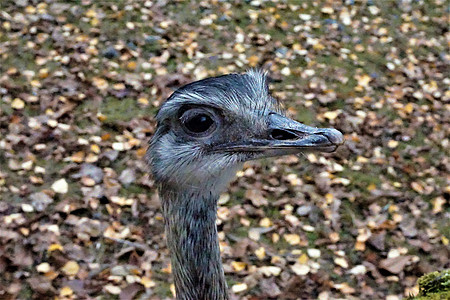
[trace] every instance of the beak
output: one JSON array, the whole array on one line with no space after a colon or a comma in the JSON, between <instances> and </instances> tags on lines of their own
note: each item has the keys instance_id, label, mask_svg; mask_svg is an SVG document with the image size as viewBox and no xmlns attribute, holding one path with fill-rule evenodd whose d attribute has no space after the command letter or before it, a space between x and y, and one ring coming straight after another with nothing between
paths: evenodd
<instances>
[{"instance_id":1,"label":"beak","mask_svg":"<svg viewBox=\"0 0 450 300\"><path fill-rule=\"evenodd\" d=\"M321 128L311 127L295 121L276 113L271 112L268 117L268 127L267 138L261 139L253 139L246 141L221 145L213 150L219 151L232 152L262 152L258 157L270 157L291 154L295 154L306 151L333 152L344 143L344 138L341 132L332 128Z\"/></svg>"}]
</instances>

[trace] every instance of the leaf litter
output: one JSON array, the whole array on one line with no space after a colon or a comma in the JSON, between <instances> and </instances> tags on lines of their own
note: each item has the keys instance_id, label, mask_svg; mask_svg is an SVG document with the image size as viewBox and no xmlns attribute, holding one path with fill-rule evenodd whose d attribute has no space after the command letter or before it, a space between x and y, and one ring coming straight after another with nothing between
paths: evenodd
<instances>
[{"instance_id":1,"label":"leaf litter","mask_svg":"<svg viewBox=\"0 0 450 300\"><path fill-rule=\"evenodd\" d=\"M247 1L243 3L195 1L133 1L99 2L88 0L70 2L19 0L0 3L0 239L0 299L82 299L102 296L123 299L165 299L174 297L169 254L165 244L158 196L144 159L147 143L155 128L154 115L161 104L177 87L194 80L257 67L269 70L272 93L286 105L289 116L314 126L332 125L346 134L346 144L334 154L313 154L247 163L220 201L218 226L222 255L230 289L235 299L308 299L358 298L377 299L399 299L419 291L415 281L424 273L450 267L449 230L449 129L448 27L444 1L317 1L291 2Z\"/></svg>"}]
</instances>

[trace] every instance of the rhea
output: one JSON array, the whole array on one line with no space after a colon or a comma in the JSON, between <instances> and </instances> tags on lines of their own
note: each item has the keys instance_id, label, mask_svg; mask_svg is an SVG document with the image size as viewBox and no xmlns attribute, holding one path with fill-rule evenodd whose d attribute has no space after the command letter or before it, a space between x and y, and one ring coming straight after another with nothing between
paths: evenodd
<instances>
[{"instance_id":1,"label":"rhea","mask_svg":"<svg viewBox=\"0 0 450 300\"><path fill-rule=\"evenodd\" d=\"M162 105L156 117L157 127L148 151L148 158L155 181L158 185L164 219L167 242L170 253L177 299L190 300L217 300L228 299L227 286L221 261L216 223L217 200L244 162L257 159L298 153L311 150L327 152L332 152L343 143L343 136L337 129L309 127L286 117L278 101L273 98L269 92L266 75L262 71L253 70L243 74L231 74L205 79L185 85L174 92Z\"/></svg>"}]
</instances>

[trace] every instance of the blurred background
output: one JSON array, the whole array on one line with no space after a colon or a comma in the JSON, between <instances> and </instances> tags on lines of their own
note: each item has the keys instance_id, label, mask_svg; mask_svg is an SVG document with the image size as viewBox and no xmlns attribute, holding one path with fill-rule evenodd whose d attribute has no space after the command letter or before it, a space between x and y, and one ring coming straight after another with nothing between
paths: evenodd
<instances>
[{"instance_id":1,"label":"blurred background","mask_svg":"<svg viewBox=\"0 0 450 300\"><path fill-rule=\"evenodd\" d=\"M334 127L345 133L346 144L333 154L308 154L248 163L219 201L218 220L224 266L233 299L400 299L417 293L416 279L424 273L450 267L449 150L450 118L448 4L445 0L419 1L280 1L105 1L1 0L0 9L0 299L173 299L172 275L157 192L145 161L146 146L155 128L154 116L162 102L179 86L198 79L260 67L269 71L273 95L283 102L289 116L310 125Z\"/></svg>"}]
</instances>

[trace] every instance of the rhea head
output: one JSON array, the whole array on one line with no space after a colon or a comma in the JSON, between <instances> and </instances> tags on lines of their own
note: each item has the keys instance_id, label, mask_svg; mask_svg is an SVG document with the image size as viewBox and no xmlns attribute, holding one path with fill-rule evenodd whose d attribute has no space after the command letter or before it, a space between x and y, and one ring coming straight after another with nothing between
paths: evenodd
<instances>
[{"instance_id":1,"label":"rhea head","mask_svg":"<svg viewBox=\"0 0 450 300\"><path fill-rule=\"evenodd\" d=\"M308 151L333 152L343 141L343 136L339 131L331 128L321 128L311 127L287 118L278 101L270 95L266 76L263 72L253 70L243 74L231 74L202 80L183 86L171 95L161 107L157 115L158 126L149 148L150 163L156 182L173 191L204 191L216 196L222 191L245 161Z\"/></svg>"}]
</instances>

